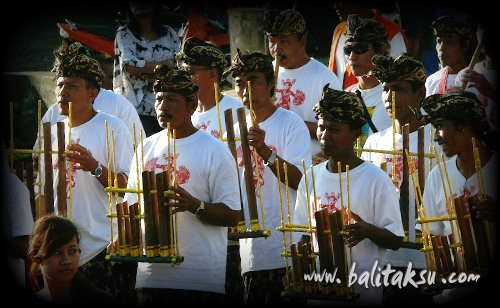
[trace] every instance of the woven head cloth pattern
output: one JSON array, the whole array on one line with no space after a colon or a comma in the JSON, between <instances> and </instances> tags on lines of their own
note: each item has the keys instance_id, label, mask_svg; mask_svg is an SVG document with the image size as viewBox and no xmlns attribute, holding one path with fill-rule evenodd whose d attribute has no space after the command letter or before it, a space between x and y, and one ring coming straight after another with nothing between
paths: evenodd
<instances>
[{"instance_id":1,"label":"woven head cloth pattern","mask_svg":"<svg viewBox=\"0 0 500 308\"><path fill-rule=\"evenodd\" d=\"M272 36L303 33L306 31L306 23L301 13L290 9L285 11L269 10L265 11L264 16L264 29L268 36Z\"/></svg>"},{"instance_id":2,"label":"woven head cloth pattern","mask_svg":"<svg viewBox=\"0 0 500 308\"><path fill-rule=\"evenodd\" d=\"M181 67L182 63L189 65L197 65L207 67L215 67L224 70L228 64L225 58L224 54L217 46L212 43L208 41L204 41L195 37L190 37L181 43L180 51L176 53L175 57L177 62L177 66Z\"/></svg>"},{"instance_id":3,"label":"woven head cloth pattern","mask_svg":"<svg viewBox=\"0 0 500 308\"><path fill-rule=\"evenodd\" d=\"M251 53L246 51L243 55L238 47L237 52L232 61L231 65L223 74L224 78L225 77L232 73L233 78L243 73L250 72L261 72L267 75L269 74L274 75L274 70L271 57L267 55L257 52Z\"/></svg>"},{"instance_id":4,"label":"woven head cloth pattern","mask_svg":"<svg viewBox=\"0 0 500 308\"><path fill-rule=\"evenodd\" d=\"M57 77L79 77L87 80L94 81L100 86L105 76L105 74L98 61L90 57L86 48L79 42L74 41L64 38L61 46L58 50L54 51L55 59L55 63L52 72L55 72Z\"/></svg>"},{"instance_id":5,"label":"woven head cloth pattern","mask_svg":"<svg viewBox=\"0 0 500 308\"><path fill-rule=\"evenodd\" d=\"M459 39L472 39L474 31L472 27L466 20L451 16L446 15L439 18L435 20L431 23L431 27L433 30L433 34L437 37L453 36Z\"/></svg>"},{"instance_id":6,"label":"woven head cloth pattern","mask_svg":"<svg viewBox=\"0 0 500 308\"><path fill-rule=\"evenodd\" d=\"M354 93L329 88L329 84L326 84L323 89L322 98L313 108L313 110L316 114L316 118L345 123L352 123L357 127L361 127L366 121L364 114L364 109L358 96Z\"/></svg>"},{"instance_id":7,"label":"woven head cloth pattern","mask_svg":"<svg viewBox=\"0 0 500 308\"><path fill-rule=\"evenodd\" d=\"M412 56L404 53L394 57L394 58L377 54L372 57L373 68L368 75L376 77L381 83L395 81L395 80L417 82L424 86L427 77L424 68L423 64Z\"/></svg>"},{"instance_id":8,"label":"woven head cloth pattern","mask_svg":"<svg viewBox=\"0 0 500 308\"><path fill-rule=\"evenodd\" d=\"M346 32L347 42L361 42L374 43L383 41L388 39L388 35L386 34L384 26L378 22L374 20L367 18L362 18L357 14L352 14L348 16L346 24Z\"/></svg>"},{"instance_id":9,"label":"woven head cloth pattern","mask_svg":"<svg viewBox=\"0 0 500 308\"><path fill-rule=\"evenodd\" d=\"M487 126L487 117L484 109L474 93L467 91L463 92L456 92L441 94L434 94L427 97L421 102L421 108L428 114L417 114L417 118L419 118L425 123L433 123L444 120L456 120L467 119L472 120L477 123L482 122Z\"/></svg>"},{"instance_id":10,"label":"woven head cloth pattern","mask_svg":"<svg viewBox=\"0 0 500 308\"><path fill-rule=\"evenodd\" d=\"M156 66L154 73L156 80L153 87L155 93L162 92L171 92L183 95L189 100L198 100L198 95L199 87L196 83L190 76L188 72L181 70L171 70L167 65L161 64Z\"/></svg>"}]
</instances>

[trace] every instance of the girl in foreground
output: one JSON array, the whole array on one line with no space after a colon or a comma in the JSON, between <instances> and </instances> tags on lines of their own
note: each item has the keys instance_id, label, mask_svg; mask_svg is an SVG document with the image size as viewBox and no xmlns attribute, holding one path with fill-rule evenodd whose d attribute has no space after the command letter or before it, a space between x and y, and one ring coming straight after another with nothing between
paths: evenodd
<instances>
[{"instance_id":1,"label":"girl in foreground","mask_svg":"<svg viewBox=\"0 0 500 308\"><path fill-rule=\"evenodd\" d=\"M28 253L32 260L29 277L35 290L34 296L38 299L48 302L60 304L105 304L116 305L116 300L112 295L91 285L78 269L78 264L81 251L79 247L80 235L77 226L67 218L53 214L48 214L36 220L29 238L29 244Z\"/></svg>"}]
</instances>

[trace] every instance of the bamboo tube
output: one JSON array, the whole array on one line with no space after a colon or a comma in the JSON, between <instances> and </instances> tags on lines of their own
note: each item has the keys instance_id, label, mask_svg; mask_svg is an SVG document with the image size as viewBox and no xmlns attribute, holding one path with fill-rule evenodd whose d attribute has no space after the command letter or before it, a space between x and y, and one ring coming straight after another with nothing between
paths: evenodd
<instances>
[{"instance_id":1,"label":"bamboo tube","mask_svg":"<svg viewBox=\"0 0 500 308\"><path fill-rule=\"evenodd\" d=\"M255 186L253 174L253 168L252 166L250 148L248 142L248 130L246 124L246 118L245 111L244 107L240 107L237 111L240 133L243 158L245 169L244 176L247 194L248 207L250 219L250 226L252 231L256 231L259 230L259 223L257 203L256 199L255 190Z\"/></svg>"},{"instance_id":2,"label":"bamboo tube","mask_svg":"<svg viewBox=\"0 0 500 308\"><path fill-rule=\"evenodd\" d=\"M169 199L165 197L165 192L168 187L168 180L169 173L167 168L167 170L160 173L156 174L156 182L158 214L158 237L161 257L167 257L170 255L169 246L169 241L170 237L169 230L169 212L168 208L163 205ZM165 184L164 179L167 179Z\"/></svg>"},{"instance_id":3,"label":"bamboo tube","mask_svg":"<svg viewBox=\"0 0 500 308\"><path fill-rule=\"evenodd\" d=\"M410 224L410 220L409 195L409 173L408 164L404 162L410 161L410 157L407 154L409 147L409 125L407 124L402 127L403 144L402 163L402 177L399 189L400 189L400 194L399 199L401 216L404 230L408 235L412 231L413 239L415 236L415 229L413 225L414 218L412 218ZM397 159L394 160L395 156L393 156L393 166L397 163Z\"/></svg>"},{"instance_id":4,"label":"bamboo tube","mask_svg":"<svg viewBox=\"0 0 500 308\"><path fill-rule=\"evenodd\" d=\"M274 83L274 91L272 99L273 104L277 99L276 97L278 80L278 75L280 64L280 56L276 54L275 61L276 59L275 63L274 78L275 78Z\"/></svg>"},{"instance_id":5,"label":"bamboo tube","mask_svg":"<svg viewBox=\"0 0 500 308\"><path fill-rule=\"evenodd\" d=\"M293 243L290 248L291 253L292 265L292 277L293 285L295 293L301 293L304 289L303 273L301 269L302 268L301 263L299 260L298 252L297 249L297 245L300 245L300 240L299 243Z\"/></svg>"},{"instance_id":6,"label":"bamboo tube","mask_svg":"<svg viewBox=\"0 0 500 308\"><path fill-rule=\"evenodd\" d=\"M151 185L150 180L149 171L142 171L143 189L143 193L144 205L143 211L144 215L145 237L146 257L154 257L155 241L152 206L151 197Z\"/></svg>"},{"instance_id":7,"label":"bamboo tube","mask_svg":"<svg viewBox=\"0 0 500 308\"><path fill-rule=\"evenodd\" d=\"M486 269L490 268L493 264L493 251L491 246L488 240L487 231L485 223L489 223L476 218L477 212L473 207L479 203L480 199L478 194L468 197L468 204L470 212L470 218L472 226L476 247L476 254L477 256L479 269Z\"/></svg>"},{"instance_id":8,"label":"bamboo tube","mask_svg":"<svg viewBox=\"0 0 500 308\"><path fill-rule=\"evenodd\" d=\"M120 203L116 205L116 212L118 232L118 254L121 256L125 256L126 237L125 228L124 218L123 203Z\"/></svg>"},{"instance_id":9,"label":"bamboo tube","mask_svg":"<svg viewBox=\"0 0 500 308\"><path fill-rule=\"evenodd\" d=\"M152 215L150 223L152 223L153 227L154 245L154 254L155 256L160 254L159 234L159 221L158 204L158 200L157 185L156 180L157 178L154 171L148 171L151 195L150 199L151 205L151 213Z\"/></svg>"},{"instance_id":10,"label":"bamboo tube","mask_svg":"<svg viewBox=\"0 0 500 308\"><path fill-rule=\"evenodd\" d=\"M457 214L457 221L462 239L464 256L466 268L467 271L473 271L478 270L478 265L477 261L475 257L475 250L471 231L464 199L463 194L462 196L455 198L455 210Z\"/></svg>"},{"instance_id":11,"label":"bamboo tube","mask_svg":"<svg viewBox=\"0 0 500 308\"><path fill-rule=\"evenodd\" d=\"M243 205L241 189L241 177L240 173L238 169L238 161L236 145L232 109L228 109L224 111L224 115L225 119L227 143L230 150L235 160L235 165L238 175L238 183L240 194L240 204ZM236 227L234 228L236 232L246 231L246 225L243 206L242 205L240 213L240 220Z\"/></svg>"},{"instance_id":12,"label":"bamboo tube","mask_svg":"<svg viewBox=\"0 0 500 308\"><path fill-rule=\"evenodd\" d=\"M303 243L298 247L300 256L299 257L302 267L303 275L311 275L312 270L311 269L309 256L310 254L309 243ZM311 281L309 280L305 280L304 283L305 293L310 295L313 291L313 286Z\"/></svg>"},{"instance_id":13,"label":"bamboo tube","mask_svg":"<svg viewBox=\"0 0 500 308\"><path fill-rule=\"evenodd\" d=\"M473 70L475 66L479 59L480 54L481 56L481 51L484 45L484 37L481 37L481 38L477 45L475 50L468 67L469 70ZM462 82L462 84L460 90L463 91L465 90L467 83L468 82Z\"/></svg>"},{"instance_id":14,"label":"bamboo tube","mask_svg":"<svg viewBox=\"0 0 500 308\"><path fill-rule=\"evenodd\" d=\"M418 168L417 170L418 174L419 186L423 194L426 179L425 168L425 134L425 126L420 126L417 131L418 145L417 155L418 159ZM431 158L430 161L432 160Z\"/></svg>"},{"instance_id":15,"label":"bamboo tube","mask_svg":"<svg viewBox=\"0 0 500 308\"><path fill-rule=\"evenodd\" d=\"M328 208L324 208L315 212L316 223L318 243L318 251L320 267L321 271L326 271L326 273L334 273L335 267L333 261L333 252L332 237L328 214ZM326 295L334 291L333 283L328 281L321 281L321 293Z\"/></svg>"},{"instance_id":16,"label":"bamboo tube","mask_svg":"<svg viewBox=\"0 0 500 308\"><path fill-rule=\"evenodd\" d=\"M329 222L332 234L332 240L334 259L334 266L338 268L337 273L339 278L342 283L340 284L336 284L336 295L346 295L348 292L347 282L348 272L346 254L346 248L344 240L344 236L342 231L343 221L343 208L329 215Z\"/></svg>"},{"instance_id":17,"label":"bamboo tube","mask_svg":"<svg viewBox=\"0 0 500 308\"><path fill-rule=\"evenodd\" d=\"M127 201L124 201L122 204L124 221L125 237L125 255L130 255L131 253L131 240L132 236L131 235L131 219L129 211L129 207Z\"/></svg>"},{"instance_id":18,"label":"bamboo tube","mask_svg":"<svg viewBox=\"0 0 500 308\"><path fill-rule=\"evenodd\" d=\"M57 125L58 151L58 173L57 196L58 202L57 206L59 215L63 216L68 217L67 209L66 174L66 161L64 157L65 147L65 131L64 122L58 122Z\"/></svg>"},{"instance_id":19,"label":"bamboo tube","mask_svg":"<svg viewBox=\"0 0 500 308\"><path fill-rule=\"evenodd\" d=\"M140 240L141 235L140 228L140 221L137 217L139 212L138 207L138 203L135 203L129 206L130 217L131 229L130 227L131 233L131 256L133 257L137 257L141 255L142 255L141 250Z\"/></svg>"},{"instance_id":20,"label":"bamboo tube","mask_svg":"<svg viewBox=\"0 0 500 308\"><path fill-rule=\"evenodd\" d=\"M43 124L44 136L44 167L45 175L44 192L45 202L44 207L41 211L41 216L49 213L53 213L54 209L53 207L54 203L53 180L52 158L51 131L51 122L47 122Z\"/></svg>"}]
</instances>

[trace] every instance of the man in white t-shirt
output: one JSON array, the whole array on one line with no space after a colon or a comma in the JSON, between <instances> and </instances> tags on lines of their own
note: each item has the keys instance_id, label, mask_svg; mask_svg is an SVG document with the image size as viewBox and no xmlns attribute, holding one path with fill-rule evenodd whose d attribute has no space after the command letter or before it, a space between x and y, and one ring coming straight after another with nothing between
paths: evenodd
<instances>
[{"instance_id":1,"label":"man in white t-shirt","mask_svg":"<svg viewBox=\"0 0 500 308\"><path fill-rule=\"evenodd\" d=\"M169 207L172 214L175 214L176 235L179 254L184 257L184 261L177 265L162 263L139 262L135 287L142 296L144 306L177 305L193 306L202 302L209 305L220 306L225 292L225 278L228 236L228 228L236 225L239 221L241 205L238 184L238 172L232 154L224 142L195 127L191 120L192 115L198 106L198 86L189 73L182 70L171 70L165 65L159 65L155 71L154 91L156 96L155 107L159 124L163 130L146 138L138 147L136 155L143 159L133 161L130 167L129 189L143 189L143 183L139 176L145 171L152 171L156 174L170 169L169 189L172 193L168 195L169 201L159 205ZM127 192L124 199L130 205L143 200L143 194Z\"/></svg>"},{"instance_id":2,"label":"man in white t-shirt","mask_svg":"<svg viewBox=\"0 0 500 308\"><path fill-rule=\"evenodd\" d=\"M79 270L83 272L97 288L103 289L113 294L120 304L134 303L135 293L131 285L130 274L135 272L135 263L111 263L106 260L107 247L112 238L112 232L116 233L116 222L111 229L108 214L116 211L115 206L121 197L110 199L110 194L104 190L111 185L108 181L111 177L118 188L126 188L128 172L134 154L133 139L130 130L121 119L95 109L94 103L105 75L98 61L88 56L86 49L78 42L74 42L64 39L60 48L54 52L56 59L53 71L56 77L57 106L60 114L66 116L61 122L64 129L65 155L58 156L59 142L59 124L53 123L50 128L51 165L45 168L46 160L42 158L39 173L42 184L39 194L47 211L66 216L72 219L82 227L81 233ZM53 194L45 194L46 176L47 172L52 172ZM59 193L59 186L64 188L63 194ZM47 152L41 155L47 158ZM46 149L42 142L41 148ZM65 181L60 185L59 180ZM64 162L58 161L62 157ZM50 195L54 196L52 201Z\"/></svg>"},{"instance_id":3,"label":"man in white t-shirt","mask_svg":"<svg viewBox=\"0 0 500 308\"><path fill-rule=\"evenodd\" d=\"M347 20L347 38L344 48L344 54L346 55L348 63L357 79L357 83L352 85L344 90L348 92L354 92L361 98L361 102L365 107L365 118L368 122L363 126L360 138L360 148L362 148L367 137L376 132L384 129L392 125L391 117L386 112L382 99L382 88L380 82L373 76L368 74L374 67L371 60L374 55L380 55L389 56L391 48L388 37L382 24L374 20L367 18L362 18L356 14L350 14Z\"/></svg>"},{"instance_id":4,"label":"man in white t-shirt","mask_svg":"<svg viewBox=\"0 0 500 308\"><path fill-rule=\"evenodd\" d=\"M198 105L195 111L191 117L192 122L198 129L206 131L216 138L224 141L223 137L226 132L225 110L231 109L233 123L238 122L237 110L242 107L240 101L236 98L227 94L220 92L219 86L224 70L228 65L222 50L211 42L207 41L203 41L195 37L190 37L183 41L180 50L176 55L177 65L180 69L187 71L199 86ZM243 283L239 268L240 262L238 241L229 240L228 245L228 255L226 273L226 288L225 303L228 305L243 305Z\"/></svg>"},{"instance_id":5,"label":"man in white t-shirt","mask_svg":"<svg viewBox=\"0 0 500 308\"><path fill-rule=\"evenodd\" d=\"M470 213L473 218L484 223L486 228L490 230L489 240L483 241L483 247L478 247L476 237L469 238L472 247L464 246L464 255L473 257L466 262L470 266L469 260L483 257L488 260L488 267L481 266L479 281L477 285L469 286L459 286L449 289L443 289L441 294L434 296L434 301L439 304L447 304L472 298L484 298L478 292L489 295L496 290L489 287L495 284L498 270L495 263L498 239L498 160L496 132L492 130L488 122L485 111L477 97L471 92L466 91L441 94L434 94L425 98L421 105L426 114L422 117L422 121L432 124L436 129L434 138L442 148L443 153L448 159L441 161L439 166L435 166L429 174L423 196L423 203L425 207L426 218L446 217L459 212L455 210L450 214L450 201L462 197L466 213ZM434 222L429 222L423 229L425 236L445 236L451 239L450 234L457 234L457 229L461 230L462 238L461 243L465 243L464 237L468 233L458 224L456 219L448 220L441 219ZM479 274L478 267L464 269L465 266L461 259L452 261L460 270L456 273L457 277L463 272ZM481 232L473 222L470 227L470 233ZM473 207L470 199L475 196L480 197ZM458 240L449 240L449 246L458 244ZM482 248L490 248L492 255ZM437 268L431 262L430 267ZM455 207L460 203L454 202Z\"/></svg>"},{"instance_id":6,"label":"man in white t-shirt","mask_svg":"<svg viewBox=\"0 0 500 308\"><path fill-rule=\"evenodd\" d=\"M471 43L473 32L473 28L466 20L447 15L439 18L432 22L431 27L436 38L436 50L442 68L428 77L425 84L426 90L426 97L433 94L444 94L455 86L455 79L459 71L467 67L466 53Z\"/></svg>"},{"instance_id":7,"label":"man in white t-shirt","mask_svg":"<svg viewBox=\"0 0 500 308\"><path fill-rule=\"evenodd\" d=\"M241 179L247 179L248 174L253 185L246 185L247 181L241 181L241 191L247 228L254 230L254 218L250 213L248 197L253 195L256 199L257 223L271 232L270 236L240 239L241 272L244 280L246 300L245 306L279 306L289 302L280 295L283 290L282 280L286 273L286 259L282 256L283 248L283 236L275 229L282 225L280 205L291 210L286 210L285 217L293 215L296 189L302 175L302 162L307 166L311 166L310 135L305 122L292 111L277 107L271 99L274 85L274 73L271 58L261 53L241 53L238 48L231 66L224 74L231 74L235 83L235 91L243 106L250 111L244 122L235 124L235 136L242 137L241 126L248 130L248 146L251 153L250 160L245 161L242 141L237 142L238 163ZM283 200L290 200L290 205L283 204ZM254 192L246 190L254 185ZM246 166L252 166L250 171Z\"/></svg>"},{"instance_id":8,"label":"man in white t-shirt","mask_svg":"<svg viewBox=\"0 0 500 308\"><path fill-rule=\"evenodd\" d=\"M420 102L425 98L425 86L426 74L422 63L409 54L404 53L394 57L387 57L376 54L372 59L374 67L371 73L379 80L382 86L382 97L388 114L394 115L394 125L369 136L364 145L361 158L371 162L384 169L392 180L400 198L401 209L406 209L402 211L403 225L408 236L408 242L415 243L422 237L417 236L415 220L417 216L417 208L415 202L415 187L424 190L420 185L424 183L430 169L435 163L436 159L429 159L428 153L434 154L430 147L433 146L440 150L439 145L432 140L430 123L424 126L412 110L420 108ZM421 246L416 245L412 248L409 246L400 248L396 251L388 249L386 261L394 269L405 272L411 261L411 267L419 275L420 270L427 270L426 256L420 250ZM422 293L419 287L408 284L400 288L396 285L384 286L384 305L394 305L404 303L411 297L413 304L420 305L432 304L432 296ZM419 150L419 128L423 126L423 139L424 162L418 162L420 157L410 154L412 170L409 170L408 161L403 161L403 155L399 154L393 155L386 151L403 151L403 129L404 125L408 125L408 152L417 154ZM423 166L423 172L419 172L419 166ZM405 167L408 173L404 174Z\"/></svg>"},{"instance_id":9,"label":"man in white t-shirt","mask_svg":"<svg viewBox=\"0 0 500 308\"><path fill-rule=\"evenodd\" d=\"M328 83L331 88L340 90L341 86L337 76L322 63L306 55L307 32L306 23L301 13L293 10L277 11L268 9L264 16L264 27L269 42L268 46L270 54L275 58L273 63L276 71L277 59L279 57L279 68L277 72L277 77L275 91L275 105L298 114L304 121L309 129L311 142L311 152L313 156L320 153L319 143L315 134L317 123L312 107L320 100L323 87Z\"/></svg>"},{"instance_id":10,"label":"man in white t-shirt","mask_svg":"<svg viewBox=\"0 0 500 308\"><path fill-rule=\"evenodd\" d=\"M366 121L359 97L353 93L325 88L323 96L314 109L318 118L318 126L317 133L323 153L329 159L308 170L301 180L297 192L293 225L298 226L317 226L314 212L327 207L329 215L339 211L344 212L343 222L344 242L347 247L345 261L349 273L353 273L359 277L362 273L372 271L377 265L380 269L385 263L386 253L388 249L398 250L403 242L404 233L396 190L387 174L375 165L358 157L352 146L359 137L362 127ZM376 306L382 305L382 286L375 286L354 281L354 292L360 294L353 304ZM310 243L310 233L300 233L303 243ZM319 253L316 235L314 237L314 247ZM320 268L315 271L319 273L327 269ZM341 264L341 260L336 260L334 264ZM347 284L346 280L339 283Z\"/></svg>"}]
</instances>

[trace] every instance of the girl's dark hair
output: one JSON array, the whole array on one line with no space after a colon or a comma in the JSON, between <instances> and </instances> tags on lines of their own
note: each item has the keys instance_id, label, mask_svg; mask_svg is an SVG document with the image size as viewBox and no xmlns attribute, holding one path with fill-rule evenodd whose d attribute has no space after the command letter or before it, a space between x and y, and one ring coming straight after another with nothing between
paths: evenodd
<instances>
[{"instance_id":1,"label":"girl's dark hair","mask_svg":"<svg viewBox=\"0 0 500 308\"><path fill-rule=\"evenodd\" d=\"M54 214L48 214L37 219L34 224L32 231L29 237L29 241L28 252L34 252L36 257L42 259L50 257L56 250L69 242L76 236L78 244L80 241L80 235L77 227L72 221L65 217ZM43 279L39 265L32 261L29 273L29 278L34 288L38 290L43 288Z\"/></svg>"},{"instance_id":2,"label":"girl's dark hair","mask_svg":"<svg viewBox=\"0 0 500 308\"><path fill-rule=\"evenodd\" d=\"M466 125L470 125L473 135L479 140L490 150L496 152L498 148L498 132L492 129L487 121L477 121L473 118L469 117L463 117L459 118L450 119L453 123L454 128L457 129Z\"/></svg>"},{"instance_id":3,"label":"girl's dark hair","mask_svg":"<svg viewBox=\"0 0 500 308\"><path fill-rule=\"evenodd\" d=\"M160 1L154 1L154 6L152 20L152 29L161 37L166 35L167 33L163 25L162 14L162 7ZM141 36L141 30L140 25L137 20L134 16L129 5L127 12L127 26L139 40Z\"/></svg>"}]
</instances>

